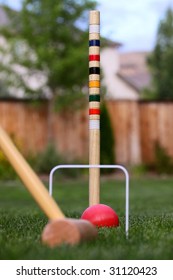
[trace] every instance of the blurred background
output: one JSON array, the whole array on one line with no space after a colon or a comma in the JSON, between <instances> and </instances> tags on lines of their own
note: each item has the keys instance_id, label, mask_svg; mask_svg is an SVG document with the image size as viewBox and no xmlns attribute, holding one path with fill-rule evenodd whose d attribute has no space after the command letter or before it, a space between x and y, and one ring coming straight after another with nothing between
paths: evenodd
<instances>
[{"instance_id":1,"label":"blurred background","mask_svg":"<svg viewBox=\"0 0 173 280\"><path fill-rule=\"evenodd\" d=\"M123 1L100 0L96 2L89 0L61 0L57 1L45 0L34 0L12 1L0 1L0 125L6 129L21 152L25 155L37 172L42 173L48 173L53 166L62 163L88 163L88 14L91 9L98 9L101 13L101 68L102 72L101 103L101 164L122 164L129 167L132 172L139 174L149 172L169 174L173 174L173 62L173 1L169 0ZM0 150L0 178L9 177L12 173L4 156Z\"/></svg>"}]
</instances>

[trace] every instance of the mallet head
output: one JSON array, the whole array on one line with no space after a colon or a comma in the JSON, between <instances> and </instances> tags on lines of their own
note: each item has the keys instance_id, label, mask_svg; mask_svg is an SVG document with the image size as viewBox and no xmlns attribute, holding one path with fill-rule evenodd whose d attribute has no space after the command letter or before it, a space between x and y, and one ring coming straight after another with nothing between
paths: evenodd
<instances>
[{"instance_id":1,"label":"mallet head","mask_svg":"<svg viewBox=\"0 0 173 280\"><path fill-rule=\"evenodd\" d=\"M63 244L75 245L85 240L90 240L96 237L97 237L97 230L95 226L94 226L88 221L80 219L81 220L73 219L56 219L58 220L53 220L48 223L45 227L42 234L42 242L50 247L54 247Z\"/></svg>"}]
</instances>

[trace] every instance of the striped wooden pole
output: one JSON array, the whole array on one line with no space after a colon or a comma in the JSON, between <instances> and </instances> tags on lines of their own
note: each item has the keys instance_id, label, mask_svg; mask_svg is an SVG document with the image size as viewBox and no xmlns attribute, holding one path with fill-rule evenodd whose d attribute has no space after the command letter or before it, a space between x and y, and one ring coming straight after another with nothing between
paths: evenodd
<instances>
[{"instance_id":1,"label":"striped wooden pole","mask_svg":"<svg viewBox=\"0 0 173 280\"><path fill-rule=\"evenodd\" d=\"M100 164L100 12L96 10L90 11L89 18L89 164L94 165ZM89 206L100 203L100 168L90 168L89 173Z\"/></svg>"}]
</instances>

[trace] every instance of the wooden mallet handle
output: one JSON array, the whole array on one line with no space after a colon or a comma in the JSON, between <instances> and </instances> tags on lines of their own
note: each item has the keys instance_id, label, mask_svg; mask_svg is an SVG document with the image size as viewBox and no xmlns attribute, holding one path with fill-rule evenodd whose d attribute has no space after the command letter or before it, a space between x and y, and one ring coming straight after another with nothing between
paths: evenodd
<instances>
[{"instance_id":1,"label":"wooden mallet handle","mask_svg":"<svg viewBox=\"0 0 173 280\"><path fill-rule=\"evenodd\" d=\"M49 194L47 190L41 181L31 168L29 165L17 149L5 131L0 127L0 147L19 176L23 182L25 186L29 191L35 200L47 216L51 220L59 218L64 218L65 216L64 215L54 200Z\"/></svg>"}]
</instances>

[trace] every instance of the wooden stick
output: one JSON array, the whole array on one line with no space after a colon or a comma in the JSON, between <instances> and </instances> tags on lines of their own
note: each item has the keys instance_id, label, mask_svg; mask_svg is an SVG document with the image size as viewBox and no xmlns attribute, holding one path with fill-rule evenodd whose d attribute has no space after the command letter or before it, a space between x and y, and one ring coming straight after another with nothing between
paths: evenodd
<instances>
[{"instance_id":1,"label":"wooden stick","mask_svg":"<svg viewBox=\"0 0 173 280\"><path fill-rule=\"evenodd\" d=\"M90 12L89 19L89 164L94 165L100 164L100 15L99 11L94 10ZM97 168L91 168L89 171L89 206L100 203L100 170Z\"/></svg>"}]
</instances>

